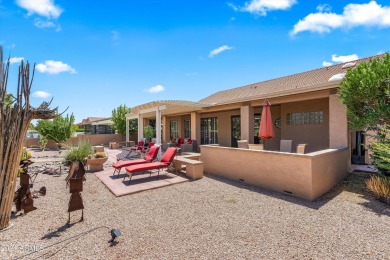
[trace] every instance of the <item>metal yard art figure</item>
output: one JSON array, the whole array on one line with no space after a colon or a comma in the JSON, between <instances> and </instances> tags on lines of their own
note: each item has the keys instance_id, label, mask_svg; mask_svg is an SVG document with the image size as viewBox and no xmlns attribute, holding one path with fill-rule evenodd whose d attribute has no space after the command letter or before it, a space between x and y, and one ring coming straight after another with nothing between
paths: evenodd
<instances>
[{"instance_id":1,"label":"metal yard art figure","mask_svg":"<svg viewBox=\"0 0 390 260\"><path fill-rule=\"evenodd\" d=\"M36 209L33 204L33 198L39 194L43 196L46 195L46 188L42 187L39 191L32 190L35 179L39 173L37 172L30 174L28 172L28 167L35 162L33 162L28 158L31 157L27 155L27 149L23 149L22 155L21 157L19 175L20 173L20 187L16 191L14 195L14 201L16 208L16 213L23 210L24 214L25 214Z\"/></svg>"},{"instance_id":2,"label":"metal yard art figure","mask_svg":"<svg viewBox=\"0 0 390 260\"><path fill-rule=\"evenodd\" d=\"M82 210L82 215L80 221L83 221L83 211L84 207L82 198L81 193L83 190L83 181L85 181L86 180L85 175L85 169L82 163L83 162L78 161L77 162L73 162L69 170L68 176L66 177L67 187L69 186L69 190L71 194L68 209L68 215L69 213L67 225L68 224L70 223L70 212L72 212L78 210Z\"/></svg>"}]
</instances>

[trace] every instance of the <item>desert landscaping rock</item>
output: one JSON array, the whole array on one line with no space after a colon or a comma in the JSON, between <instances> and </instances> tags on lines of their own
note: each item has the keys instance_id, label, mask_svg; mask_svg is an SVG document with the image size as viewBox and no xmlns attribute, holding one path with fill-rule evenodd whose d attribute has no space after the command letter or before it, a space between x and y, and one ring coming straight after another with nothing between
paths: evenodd
<instances>
[{"instance_id":1,"label":"desert landscaping rock","mask_svg":"<svg viewBox=\"0 0 390 260\"><path fill-rule=\"evenodd\" d=\"M390 242L390 210L388 206L361 192L347 187L351 180L347 180L317 201L309 202L241 183L213 176L207 176L202 179L116 198L92 173L88 173L82 194L84 201L84 222L77 222L81 216L81 211L71 213L71 227L66 227L68 202L70 195L65 186L65 175L53 175L41 174L37 177L34 187L47 186L47 195L34 200L37 209L23 216L16 216L12 221L13 227L4 232L0 232L0 259L9 259L26 256L21 259L39 259L43 258L58 259L389 259ZM110 228L119 228L122 234L115 243L110 243ZM110 163L115 160L111 156Z\"/></svg>"}]
</instances>

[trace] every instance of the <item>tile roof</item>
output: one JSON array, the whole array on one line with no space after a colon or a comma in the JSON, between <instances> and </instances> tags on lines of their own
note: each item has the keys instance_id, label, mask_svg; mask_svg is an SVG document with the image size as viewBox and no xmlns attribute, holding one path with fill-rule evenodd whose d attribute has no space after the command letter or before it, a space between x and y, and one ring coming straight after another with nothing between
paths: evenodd
<instances>
[{"instance_id":1,"label":"tile roof","mask_svg":"<svg viewBox=\"0 0 390 260\"><path fill-rule=\"evenodd\" d=\"M329 79L336 74L345 73L348 68L343 68L347 63L340 64L291 75L261 82L245 86L221 91L211 95L199 101L201 103L214 105L231 103L265 97L272 95L282 95L293 92L297 93L309 91L311 89L315 90L319 86L327 84L330 84ZM371 59L375 57L379 57L381 55L364 58L352 62L357 64ZM340 76L335 78L333 85L336 85L340 80Z\"/></svg>"}]
</instances>

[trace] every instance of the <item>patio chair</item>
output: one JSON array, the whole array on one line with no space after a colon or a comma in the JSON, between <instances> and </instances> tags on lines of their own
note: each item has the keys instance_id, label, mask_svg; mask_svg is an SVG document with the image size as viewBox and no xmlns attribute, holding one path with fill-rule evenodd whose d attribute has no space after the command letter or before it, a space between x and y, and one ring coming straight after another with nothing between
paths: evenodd
<instances>
[{"instance_id":1,"label":"patio chair","mask_svg":"<svg viewBox=\"0 0 390 260\"><path fill-rule=\"evenodd\" d=\"M305 152L305 148L307 144L298 144L297 147L297 153L300 154L304 154Z\"/></svg>"},{"instance_id":2,"label":"patio chair","mask_svg":"<svg viewBox=\"0 0 390 260\"><path fill-rule=\"evenodd\" d=\"M141 150L141 156L144 156L149 152L150 148L154 146L154 142L149 142L147 146L148 147L143 147Z\"/></svg>"},{"instance_id":3,"label":"patio chair","mask_svg":"<svg viewBox=\"0 0 390 260\"><path fill-rule=\"evenodd\" d=\"M156 158L158 154L159 149L160 148L156 146L152 146L149 150L147 155L143 158L141 159L133 160L121 161L114 164L112 166L114 169L113 175L114 177L117 172L118 176L119 176L121 169L128 166L140 164L153 162Z\"/></svg>"},{"instance_id":4,"label":"patio chair","mask_svg":"<svg viewBox=\"0 0 390 260\"><path fill-rule=\"evenodd\" d=\"M237 140L238 148L247 149L249 148L248 144L248 140Z\"/></svg>"},{"instance_id":5,"label":"patio chair","mask_svg":"<svg viewBox=\"0 0 390 260\"><path fill-rule=\"evenodd\" d=\"M139 141L137 144L137 146L130 147L130 152L131 150L130 156L133 155L135 154L133 153L137 153L137 154L141 152L143 148L144 144L144 141Z\"/></svg>"},{"instance_id":6,"label":"patio chair","mask_svg":"<svg viewBox=\"0 0 390 260\"><path fill-rule=\"evenodd\" d=\"M135 165L129 166L125 168L127 172L127 176L126 175L123 180L124 181L126 177L128 177L130 182L132 177L134 173L139 172L150 171L150 173L149 178L152 174L151 170L158 170L158 174L157 179L159 176L160 169L168 168L171 164L172 164L173 160L177 153L177 149L175 148L169 147L159 162L153 162Z\"/></svg>"},{"instance_id":7,"label":"patio chair","mask_svg":"<svg viewBox=\"0 0 390 260\"><path fill-rule=\"evenodd\" d=\"M292 140L281 140L280 143L280 152L286 152L291 153L292 151Z\"/></svg>"}]
</instances>

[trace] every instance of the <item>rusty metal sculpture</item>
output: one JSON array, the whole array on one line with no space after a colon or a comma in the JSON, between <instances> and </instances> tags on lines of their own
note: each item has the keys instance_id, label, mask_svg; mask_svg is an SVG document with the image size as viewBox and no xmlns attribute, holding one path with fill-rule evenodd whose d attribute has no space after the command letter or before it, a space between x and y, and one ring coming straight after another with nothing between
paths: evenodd
<instances>
[{"instance_id":1,"label":"rusty metal sculpture","mask_svg":"<svg viewBox=\"0 0 390 260\"><path fill-rule=\"evenodd\" d=\"M71 223L70 222L70 212L72 212L78 210L82 210L82 215L80 221L83 221L83 211L84 207L82 198L81 193L83 190L83 181L85 181L86 180L85 175L85 169L82 163L83 162L78 161L77 162L73 162L69 170L68 176L66 177L67 187L69 186L69 189L71 194L68 209L69 217L68 215L68 220L67 224Z\"/></svg>"},{"instance_id":2,"label":"rusty metal sculpture","mask_svg":"<svg viewBox=\"0 0 390 260\"><path fill-rule=\"evenodd\" d=\"M31 189L38 174L38 172L31 174L28 173L28 166L34 163L30 160L21 160L20 163L20 187L16 191L14 197L14 201L16 208L16 213L23 210L24 214L25 214L36 209L33 204L34 203L33 198L34 194L38 193L44 196L46 193L46 189L47 188L43 187L38 191L31 190Z\"/></svg>"}]
</instances>

